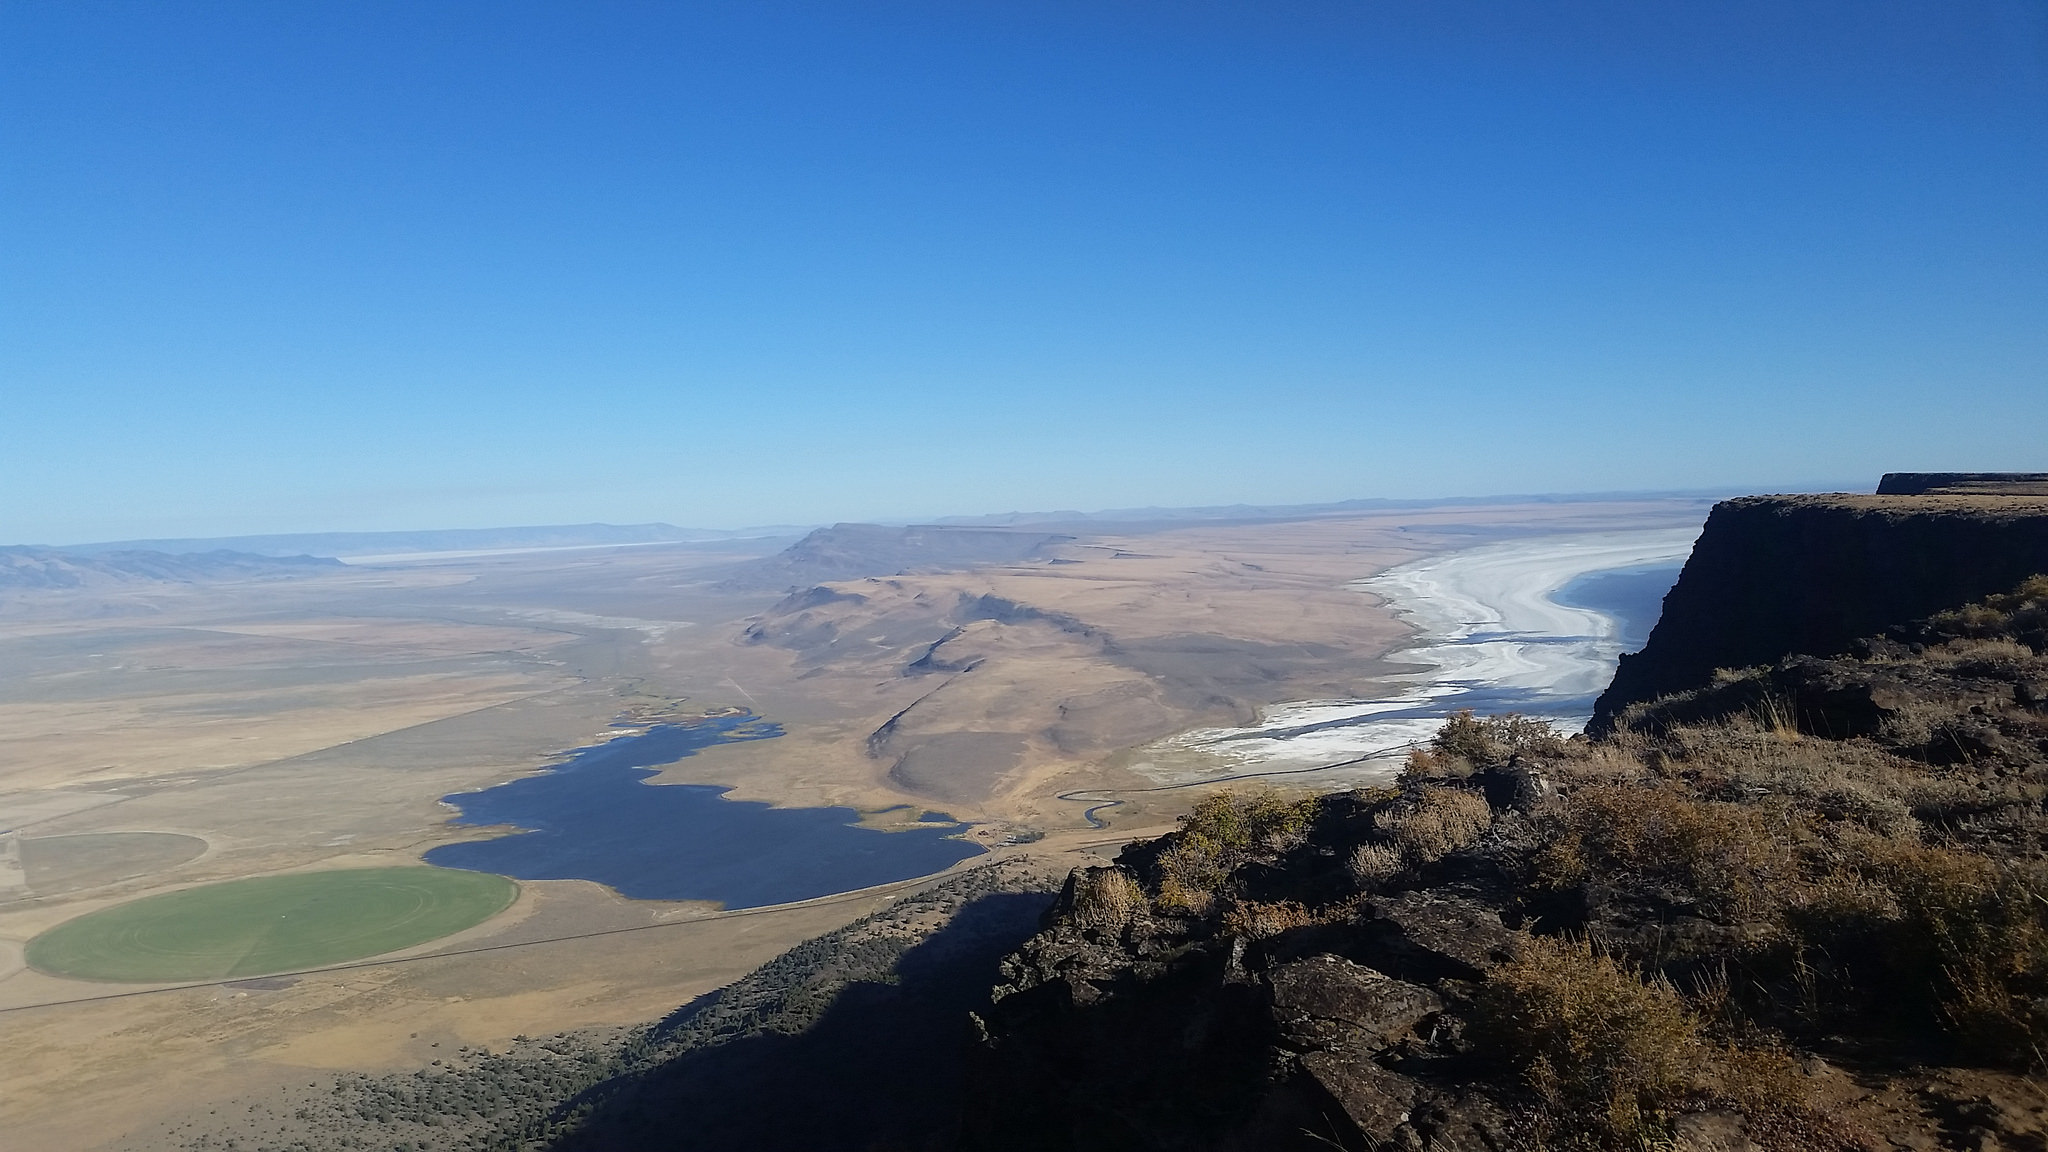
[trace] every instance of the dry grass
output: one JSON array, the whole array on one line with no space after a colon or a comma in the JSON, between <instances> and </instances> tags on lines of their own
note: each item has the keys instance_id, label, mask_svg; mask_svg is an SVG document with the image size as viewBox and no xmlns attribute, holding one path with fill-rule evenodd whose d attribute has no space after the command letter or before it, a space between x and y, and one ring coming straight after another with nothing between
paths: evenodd
<instances>
[{"instance_id":1,"label":"dry grass","mask_svg":"<svg viewBox=\"0 0 2048 1152\"><path fill-rule=\"evenodd\" d=\"M1785 738L1783 732L1741 717L1720 725L1677 727L1663 735L1660 765L1682 776L1692 789L1705 796L1755 804L1788 801L1827 820L1848 820L1885 835L1912 835L1915 831L1914 802L1932 783L1925 768L1867 743Z\"/></svg>"},{"instance_id":2,"label":"dry grass","mask_svg":"<svg viewBox=\"0 0 2048 1152\"><path fill-rule=\"evenodd\" d=\"M1234 902L1223 915L1223 929L1226 934L1257 940L1277 935L1290 929L1328 922L1343 917L1343 910L1339 908L1312 909L1294 901L1271 902Z\"/></svg>"},{"instance_id":3,"label":"dry grass","mask_svg":"<svg viewBox=\"0 0 2048 1152\"><path fill-rule=\"evenodd\" d=\"M1927 623L1930 630L1949 633L1968 639L2011 639L2025 644L2034 652L2042 651L2048 638L2048 574L2034 576L2021 583L2013 592L1991 596L1982 601L1931 617Z\"/></svg>"},{"instance_id":4,"label":"dry grass","mask_svg":"<svg viewBox=\"0 0 2048 1152\"><path fill-rule=\"evenodd\" d=\"M1736 917L1769 916L1781 907L1785 891L1802 877L1783 822L1774 824L1767 813L1749 806L1696 799L1675 788L1599 784L1577 789L1554 815L1555 831L1533 861L1537 883L1552 889L1574 886L1593 878L1679 892L1713 913Z\"/></svg>"},{"instance_id":5,"label":"dry grass","mask_svg":"<svg viewBox=\"0 0 2048 1152\"><path fill-rule=\"evenodd\" d=\"M1593 1148L1640 1147L1647 1140L1668 1134L1668 1117L1693 1091L1703 1048L1699 1022L1679 993L1662 981L1647 982L1583 941L1529 938L1513 961L1491 973L1479 996L1481 1043L1519 1068L1557 1130L1553 1134L1563 1145Z\"/></svg>"},{"instance_id":6,"label":"dry grass","mask_svg":"<svg viewBox=\"0 0 2048 1152\"><path fill-rule=\"evenodd\" d=\"M1077 922L1088 927L1115 929L1127 923L1146 903L1144 891L1135 879L1118 866L1083 869L1076 873L1072 913Z\"/></svg>"},{"instance_id":7,"label":"dry grass","mask_svg":"<svg viewBox=\"0 0 2048 1152\"><path fill-rule=\"evenodd\" d=\"M1940 645L1926 648L1919 658L1942 666L1966 668L1985 665L1997 665L2009 662L2030 662L2035 654L2030 648L2016 641L2001 637L1976 639L1966 638L1951 640Z\"/></svg>"},{"instance_id":8,"label":"dry grass","mask_svg":"<svg viewBox=\"0 0 2048 1152\"><path fill-rule=\"evenodd\" d=\"M1550 827L1530 863L1536 885L1555 892L1590 886L1663 895L1723 924L1746 925L1754 948L1775 945L1790 969L1778 970L1762 955L1743 955L1752 991L1780 979L1799 992L1777 1008L1816 1027L1885 1027L1902 1036L1943 1031L1971 1057L2002 1063L2038 1064L2048 1047L2048 877L2022 846L2040 843L2045 820L2028 784L1972 769L1939 770L1909 761L1868 740L1784 739L1763 717L1737 714L1717 724L1676 725L1649 737L1637 732L1613 744L1643 765L1639 783L1607 764L1588 777L1574 760L1561 765L1569 794L1543 814Z\"/></svg>"},{"instance_id":9,"label":"dry grass","mask_svg":"<svg viewBox=\"0 0 2048 1152\"><path fill-rule=\"evenodd\" d=\"M1750 1137L1767 1152L1815 1152L1866 1147L1853 1129L1813 1109L1811 1083L1788 1051L1773 1044L1713 1043L1704 1018L1672 985L1654 975L1646 979L1622 961L1575 939L1532 938L1524 940L1514 960L1492 972L1478 994L1477 1038L1514 1064L1539 1102L1544 1118L1544 1147L1599 1152L1630 1152L1671 1147L1672 1121L1683 1112L1714 1108L1731 1109L1743 1115Z\"/></svg>"},{"instance_id":10,"label":"dry grass","mask_svg":"<svg viewBox=\"0 0 2048 1152\"><path fill-rule=\"evenodd\" d=\"M1976 1057L2039 1064L2048 1045L2048 911L2048 878L2038 866L1996 862L1978 853L1872 838L1855 863L1890 896L1889 906L1875 909L1888 943L1883 955L1895 984L1911 999L1924 1000Z\"/></svg>"},{"instance_id":11,"label":"dry grass","mask_svg":"<svg viewBox=\"0 0 2048 1152\"><path fill-rule=\"evenodd\" d=\"M1483 797L1473 791L1453 788L1422 788L1412 797L1374 815L1374 826L1409 865L1427 865L1477 841L1493 822L1493 812Z\"/></svg>"},{"instance_id":12,"label":"dry grass","mask_svg":"<svg viewBox=\"0 0 2048 1152\"><path fill-rule=\"evenodd\" d=\"M1346 872L1357 887L1368 891L1383 885L1405 872L1406 864L1402 851L1391 846L1373 843L1361 843L1353 847L1346 860Z\"/></svg>"}]
</instances>

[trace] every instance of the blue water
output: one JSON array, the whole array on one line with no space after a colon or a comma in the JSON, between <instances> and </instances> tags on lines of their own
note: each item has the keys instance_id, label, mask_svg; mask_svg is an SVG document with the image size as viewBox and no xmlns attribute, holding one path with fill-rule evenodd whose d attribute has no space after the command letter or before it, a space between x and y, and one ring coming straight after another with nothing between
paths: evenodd
<instances>
[{"instance_id":1,"label":"blue water","mask_svg":"<svg viewBox=\"0 0 2048 1152\"><path fill-rule=\"evenodd\" d=\"M1625 651L1634 652L1641 649L1661 615L1664 597L1676 582L1683 566L1660 566L1617 569L1590 573L1575 579L1550 597L1559 604L1601 612L1616 619L1619 625L1619 636Z\"/></svg>"},{"instance_id":2,"label":"blue water","mask_svg":"<svg viewBox=\"0 0 2048 1152\"><path fill-rule=\"evenodd\" d=\"M779 737L781 729L748 714L666 725L573 751L564 763L543 774L482 790L442 798L461 812L455 824L510 825L526 830L493 839L437 847L425 855L427 863L528 879L584 879L604 884L632 899L717 901L729 909L757 907L819 897L930 874L985 851L974 843L952 838L959 826L884 832L856 825L860 814L849 808L785 808L724 798L725 786L646 784L656 768L714 745Z\"/></svg>"}]
</instances>

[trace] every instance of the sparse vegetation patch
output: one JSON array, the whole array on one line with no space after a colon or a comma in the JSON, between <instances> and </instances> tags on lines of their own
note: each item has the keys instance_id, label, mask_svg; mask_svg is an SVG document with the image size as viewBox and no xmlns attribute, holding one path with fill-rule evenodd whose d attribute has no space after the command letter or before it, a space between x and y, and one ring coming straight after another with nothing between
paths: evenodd
<instances>
[{"instance_id":1,"label":"sparse vegetation patch","mask_svg":"<svg viewBox=\"0 0 2048 1152\"><path fill-rule=\"evenodd\" d=\"M1720 1148L1807 1152L1894 1147L2048 1148L2048 1104L2037 1079L2048 1067L2048 653L2048 578L1999 596L1869 639L1848 655L1726 671L1692 691L1630 707L1609 735L1568 740L1528 717L1456 715L1408 763L1396 787L1327 796L1318 805L1259 794L1210 797L1173 834L1120 856L1115 900L1070 901L1010 964L991 1025L989 1103L977 1132L989 1148L1090 1147L1094 1131L1135 1131L1130 1147L1517 1148L1603 1152ZM1114 904L1116 933L1080 933L1092 908ZM1159 1080L1150 1069L1168 1049L1183 1080ZM1008 1094L1032 1101L1032 1114L1004 1110Z\"/></svg>"}]
</instances>

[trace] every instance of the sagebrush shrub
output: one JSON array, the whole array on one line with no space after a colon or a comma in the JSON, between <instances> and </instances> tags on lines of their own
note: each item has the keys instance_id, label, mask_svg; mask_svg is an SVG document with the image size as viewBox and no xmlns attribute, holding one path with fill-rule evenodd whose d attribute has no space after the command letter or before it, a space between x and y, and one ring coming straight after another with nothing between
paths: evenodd
<instances>
[{"instance_id":1,"label":"sagebrush shrub","mask_svg":"<svg viewBox=\"0 0 2048 1152\"><path fill-rule=\"evenodd\" d=\"M1513 713L1477 718L1471 709L1463 709L1449 717L1433 739L1427 752L1418 749L1409 759L1410 770L1424 775L1449 776L1468 775L1475 769L1500 766L1516 755L1561 755L1566 743L1550 722Z\"/></svg>"},{"instance_id":2,"label":"sagebrush shrub","mask_svg":"<svg viewBox=\"0 0 2048 1152\"><path fill-rule=\"evenodd\" d=\"M1160 909L1176 914L1201 915L1211 910L1234 870L1251 859L1278 855L1302 843L1321 808L1321 796L1295 797L1270 791L1248 793L1222 792L1203 799L1181 821L1181 829L1157 860Z\"/></svg>"},{"instance_id":3,"label":"sagebrush shrub","mask_svg":"<svg viewBox=\"0 0 2048 1152\"><path fill-rule=\"evenodd\" d=\"M1514 960L1490 973L1477 998L1479 1040L1491 1050L1516 1065L1549 1114L1561 1120L1567 1138L1595 1146L1626 1146L1664 1133L1664 1118L1694 1087L1693 1075L1702 1064L1700 1024L1677 991L1661 981L1648 982L1580 939L1525 938Z\"/></svg>"},{"instance_id":4,"label":"sagebrush shrub","mask_svg":"<svg viewBox=\"0 0 2048 1152\"><path fill-rule=\"evenodd\" d=\"M1680 888L1704 907L1727 915L1760 916L1775 912L1802 877L1782 821L1774 825L1768 814L1751 806L1695 799L1671 788L1597 784L1576 790L1557 816L1556 833L1534 859L1536 879L1546 887L1567 887L1593 878L1647 882Z\"/></svg>"}]
</instances>

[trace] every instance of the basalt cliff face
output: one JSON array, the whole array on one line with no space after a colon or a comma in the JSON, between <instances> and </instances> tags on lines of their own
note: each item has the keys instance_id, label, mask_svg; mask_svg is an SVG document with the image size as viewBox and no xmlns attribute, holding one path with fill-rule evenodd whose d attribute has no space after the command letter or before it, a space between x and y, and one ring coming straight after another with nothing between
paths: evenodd
<instances>
[{"instance_id":1,"label":"basalt cliff face","mask_svg":"<svg viewBox=\"0 0 2048 1152\"><path fill-rule=\"evenodd\" d=\"M1607 731L1627 705L1696 687L1718 670L1770 665L1788 655L1832 656L1845 653L1856 639L2011 588L2028 576L2048 571L2048 497L1997 495L1836 495L1743 497L1716 506L1642 653L1623 657L1616 678L1597 704L1592 730Z\"/></svg>"},{"instance_id":2,"label":"basalt cliff face","mask_svg":"<svg viewBox=\"0 0 2048 1152\"><path fill-rule=\"evenodd\" d=\"M1879 495L2024 495L2048 496L2048 473L1901 473L1886 473L1876 490Z\"/></svg>"}]
</instances>

